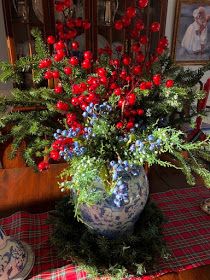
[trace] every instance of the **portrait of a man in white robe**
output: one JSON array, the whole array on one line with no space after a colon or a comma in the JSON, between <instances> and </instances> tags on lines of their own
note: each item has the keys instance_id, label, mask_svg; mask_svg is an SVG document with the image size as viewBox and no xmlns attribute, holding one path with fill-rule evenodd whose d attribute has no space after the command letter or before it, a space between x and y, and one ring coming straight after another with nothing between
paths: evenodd
<instances>
[{"instance_id":1,"label":"portrait of a man in white robe","mask_svg":"<svg viewBox=\"0 0 210 280\"><path fill-rule=\"evenodd\" d=\"M175 61L179 62L189 62L193 63L206 62L210 60L210 4L208 5L194 4L190 3L188 4L183 1L180 6L180 10L178 22L177 31L175 35L176 37L174 49L174 57Z\"/></svg>"}]
</instances>

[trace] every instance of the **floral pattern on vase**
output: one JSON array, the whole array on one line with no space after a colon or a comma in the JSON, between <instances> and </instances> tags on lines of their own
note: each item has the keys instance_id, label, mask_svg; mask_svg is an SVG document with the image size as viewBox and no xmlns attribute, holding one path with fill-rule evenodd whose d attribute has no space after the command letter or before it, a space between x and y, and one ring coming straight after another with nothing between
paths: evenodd
<instances>
[{"instance_id":1,"label":"floral pattern on vase","mask_svg":"<svg viewBox=\"0 0 210 280\"><path fill-rule=\"evenodd\" d=\"M5 240L5 234L3 230L3 228L2 230L0 226L0 249L4 246Z\"/></svg>"},{"instance_id":2,"label":"floral pattern on vase","mask_svg":"<svg viewBox=\"0 0 210 280\"><path fill-rule=\"evenodd\" d=\"M27 276L30 271L33 265L34 260L34 256L33 255L28 253L29 251L25 250L29 248L29 246L14 238L9 236L6 236L3 230L0 227L0 280L21 279L25 279L23 275Z\"/></svg>"},{"instance_id":3,"label":"floral pattern on vase","mask_svg":"<svg viewBox=\"0 0 210 280\"><path fill-rule=\"evenodd\" d=\"M124 234L132 233L134 226L147 201L149 192L149 186L146 174L143 167L140 170L139 175L137 176L130 175L127 181L128 184L129 202L123 206L117 208L113 201L115 199L111 196L103 201L92 206L88 206L84 204L80 205L81 217L84 223L93 231L102 235L106 236L110 238L114 238Z\"/></svg>"}]
</instances>

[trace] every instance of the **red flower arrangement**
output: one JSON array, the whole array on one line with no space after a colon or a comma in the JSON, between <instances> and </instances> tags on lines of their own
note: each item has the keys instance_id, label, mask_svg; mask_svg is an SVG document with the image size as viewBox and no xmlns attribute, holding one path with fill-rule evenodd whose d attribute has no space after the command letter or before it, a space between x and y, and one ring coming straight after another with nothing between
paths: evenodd
<instances>
[{"instance_id":1,"label":"red flower arrangement","mask_svg":"<svg viewBox=\"0 0 210 280\"><path fill-rule=\"evenodd\" d=\"M178 84L172 77L167 75L164 66L164 58L168 45L167 37L160 38L153 53L150 52L151 39L153 33L159 32L161 25L157 22L153 22L147 31L140 15L148 5L148 1L140 0L137 7L128 7L123 16L114 23L115 30L127 29L126 34L130 34L131 45L130 50L126 50L121 46L117 46L115 50L115 56L111 55L113 51L108 47L98 50L98 56L95 60L93 53L89 50L80 53L80 46L76 39L79 31L90 28L89 22L80 18L71 18L72 1L57 1L56 10L64 14L64 21L56 23L57 37L49 36L46 42L53 46L53 54L39 62L39 67L42 71L45 79L56 79L54 94L60 96L55 106L56 110L61 113L60 123L63 123L63 127L54 133L54 138L49 155L50 159L57 160L64 158L69 164L69 171L72 166L79 164L87 174L90 167L87 162L95 161L98 167L96 176L102 172L108 185L112 186L117 177L115 169L125 167L122 162L126 161L127 166L133 166L137 168L145 163L151 165L157 163L167 167L173 164L162 162L158 156L162 153L168 152L178 157L180 150L196 150L200 145L185 143L183 133L177 129L175 125L170 123L170 118L183 109L185 102L188 98L189 91ZM48 169L48 163L46 159L38 164L39 170ZM110 168L110 163L115 162L116 168ZM79 187L71 183L67 188Z\"/></svg>"}]
</instances>

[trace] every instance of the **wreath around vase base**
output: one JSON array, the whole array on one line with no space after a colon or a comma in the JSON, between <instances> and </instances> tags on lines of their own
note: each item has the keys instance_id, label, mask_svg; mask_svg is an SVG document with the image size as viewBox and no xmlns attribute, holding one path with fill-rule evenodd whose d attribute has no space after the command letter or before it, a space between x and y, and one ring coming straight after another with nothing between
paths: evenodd
<instances>
[{"instance_id":1,"label":"wreath around vase base","mask_svg":"<svg viewBox=\"0 0 210 280\"><path fill-rule=\"evenodd\" d=\"M122 277L136 276L140 276L147 273L151 269L155 269L160 258L167 258L169 255L163 236L162 229L164 218L160 209L152 202L148 202L135 225L133 234L121 237L118 239L109 239L101 235L92 234L83 223L77 221L74 217L74 208L72 203L67 196L57 203L55 211L52 212L49 219L49 223L53 225L52 243L57 247L59 257L70 260L77 265L79 269L87 271L87 279L94 279L99 276L105 275L110 277L110 279L122 279Z\"/></svg>"}]
</instances>

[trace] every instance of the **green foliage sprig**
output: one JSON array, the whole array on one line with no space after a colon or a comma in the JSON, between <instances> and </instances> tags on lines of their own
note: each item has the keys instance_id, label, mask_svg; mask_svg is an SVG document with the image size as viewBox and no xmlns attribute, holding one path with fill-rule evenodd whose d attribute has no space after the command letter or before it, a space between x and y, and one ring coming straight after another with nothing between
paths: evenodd
<instances>
[{"instance_id":1,"label":"green foliage sprig","mask_svg":"<svg viewBox=\"0 0 210 280\"><path fill-rule=\"evenodd\" d=\"M78 210L78 206L84 203L90 205L92 205L101 200L104 199L104 191L108 182L108 176L107 171L105 168L105 164L103 160L99 158L84 156L83 158L78 157L73 159L70 164L61 174L61 178L64 179L60 186L62 188L68 189L72 190L75 195L75 213L79 218Z\"/></svg>"},{"instance_id":2,"label":"green foliage sprig","mask_svg":"<svg viewBox=\"0 0 210 280\"><path fill-rule=\"evenodd\" d=\"M95 140L87 140L85 144L87 152L84 156L75 157L70 161L68 166L61 175L64 182L60 184L63 189L70 189L77 194L76 203L76 208L77 210L79 205L85 203L91 205L100 202L101 199L109 196L113 186L112 182L113 170L109 165L110 161L120 159L123 161L127 160L130 165L143 166L146 161L149 166L156 164L166 167L173 167L182 171L186 176L187 180L190 185L195 185L195 177L192 172L194 172L203 178L207 186L210 186L209 171L200 162L200 158L196 153L198 152L201 157L202 154L201 149L209 148L210 138L208 138L204 141L191 143L185 142L183 132L170 127L160 128L153 126L145 132L134 133L128 134L129 138L126 142L122 143L120 147L114 142L107 149L106 142L110 143L110 134L107 139L107 133L112 130L105 131L103 125L102 126L101 131L100 128L93 139ZM141 140L144 148L140 149L137 148L135 152L131 152L130 147L135 144L136 140ZM148 135L160 141L160 145L151 150L151 143L148 139ZM117 134L117 129L113 129L111 139L115 139ZM171 155L171 161L168 160L161 156L165 154ZM97 157L93 157L91 153L93 146ZM183 150L188 153L186 159L182 154ZM75 214L79 216L78 210ZM100 188L95 188L97 184ZM102 142L104 141L104 148Z\"/></svg>"},{"instance_id":3,"label":"green foliage sprig","mask_svg":"<svg viewBox=\"0 0 210 280\"><path fill-rule=\"evenodd\" d=\"M162 226L164 219L163 215L158 207L153 203L149 202L142 213L140 218L135 227L134 233L117 239L109 239L103 236L92 234L82 223L78 223L74 216L74 202L67 197L57 203L55 212L51 214L49 221L53 226L52 242L58 249L58 256L66 260L71 259L78 269L87 272L86 278L92 280L98 277L103 276L109 277L113 280L120 280L125 277L137 277L149 272L150 269L158 268L158 262L160 257L166 259L170 256L163 239Z\"/></svg>"}]
</instances>

